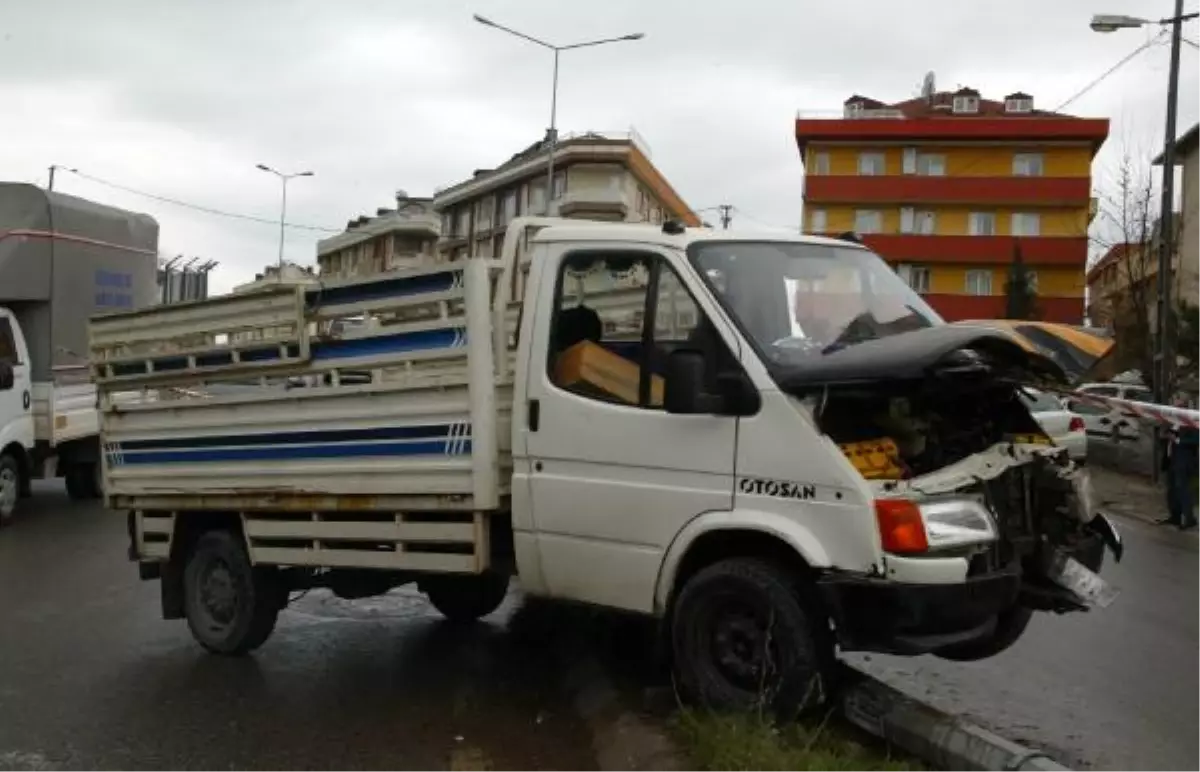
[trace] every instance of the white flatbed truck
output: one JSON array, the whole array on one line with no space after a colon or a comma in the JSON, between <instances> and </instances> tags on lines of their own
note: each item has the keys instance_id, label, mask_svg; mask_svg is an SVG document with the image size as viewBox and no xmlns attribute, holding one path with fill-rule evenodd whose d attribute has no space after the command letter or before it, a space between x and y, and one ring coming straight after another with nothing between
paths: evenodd
<instances>
[{"instance_id":1,"label":"white flatbed truck","mask_svg":"<svg viewBox=\"0 0 1200 772\"><path fill-rule=\"evenodd\" d=\"M1016 382L1054 378L1055 367L997 331L946 324L876 256L858 244L806 236L522 218L513 221L500 259L472 259L307 288L287 288L95 318L91 330L92 369L101 392L107 506L129 514L130 552L144 578L160 580L164 617L186 619L198 643L219 654L243 654L266 641L291 591L322 586L345 598L366 597L414 581L451 620L474 620L497 609L514 574L525 593L655 616L682 689L708 705L809 708L823 696L836 648L979 659L1011 646L1035 611L1070 612L1108 603L1112 593L1097 575L1106 544L1120 554L1117 532L1087 502L1086 474L1049 442L1017 397ZM109 393L168 388L175 398L108 404ZM348 334L329 333L335 320L372 318Z\"/></svg>"},{"instance_id":2,"label":"white flatbed truck","mask_svg":"<svg viewBox=\"0 0 1200 772\"><path fill-rule=\"evenodd\" d=\"M71 499L94 499L100 497L99 423L96 392L87 362L87 324L92 313L115 308L138 308L151 304L156 297L157 224L149 217L24 184L0 183L0 526L10 521L35 479L63 477Z\"/></svg>"}]
</instances>

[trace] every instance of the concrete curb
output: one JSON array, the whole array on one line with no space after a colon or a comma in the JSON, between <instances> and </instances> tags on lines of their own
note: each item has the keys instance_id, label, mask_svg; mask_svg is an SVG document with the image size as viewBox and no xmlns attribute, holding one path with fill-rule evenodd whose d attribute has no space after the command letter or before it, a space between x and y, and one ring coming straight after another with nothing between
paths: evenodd
<instances>
[{"instance_id":1,"label":"concrete curb","mask_svg":"<svg viewBox=\"0 0 1200 772\"><path fill-rule=\"evenodd\" d=\"M622 697L596 658L579 652L577 646L571 663L566 665L565 681L577 712L587 723L591 731L595 756L600 770L686 770L680 751L671 738L659 728L625 707Z\"/></svg>"},{"instance_id":2,"label":"concrete curb","mask_svg":"<svg viewBox=\"0 0 1200 772\"><path fill-rule=\"evenodd\" d=\"M937 768L951 770L1067 770L1043 752L1017 744L960 718L939 711L859 671L848 668L847 682L840 697L840 706L844 716L849 722L873 735L910 753Z\"/></svg>"}]
</instances>

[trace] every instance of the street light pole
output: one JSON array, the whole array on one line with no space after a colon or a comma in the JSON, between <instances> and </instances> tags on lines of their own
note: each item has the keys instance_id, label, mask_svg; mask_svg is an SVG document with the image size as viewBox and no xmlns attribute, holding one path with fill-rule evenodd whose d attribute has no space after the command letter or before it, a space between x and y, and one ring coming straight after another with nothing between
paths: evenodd
<instances>
[{"instance_id":1,"label":"street light pole","mask_svg":"<svg viewBox=\"0 0 1200 772\"><path fill-rule=\"evenodd\" d=\"M284 252L287 199L287 185L290 180L297 177L310 177L315 175L312 171L308 171L285 174L261 163L256 165L257 169L276 175L281 181L282 188L279 243L278 260L278 278L282 281L282 276Z\"/></svg>"},{"instance_id":2,"label":"street light pole","mask_svg":"<svg viewBox=\"0 0 1200 772\"><path fill-rule=\"evenodd\" d=\"M566 45L555 45L495 22L478 14L473 14L474 20L483 25L491 27L523 39L552 51L554 56L550 118L550 124L547 134L548 147L545 204L544 214L549 215L553 188L554 166L557 138L556 113L560 52L573 49L626 41L635 41L644 38L644 33L634 33L616 37L592 40Z\"/></svg>"},{"instance_id":3,"label":"street light pole","mask_svg":"<svg viewBox=\"0 0 1200 772\"><path fill-rule=\"evenodd\" d=\"M1160 207L1158 264L1153 387L1155 402L1165 404L1170 397L1167 388L1173 365L1169 344L1170 328L1170 272L1174 241L1173 219L1175 147L1182 22L1200 17L1200 13L1183 14L1183 0L1176 0L1173 17L1154 21L1130 16L1102 14L1094 16L1090 26L1094 31L1107 33L1126 28L1137 28L1150 24L1171 25L1171 43L1164 145L1162 197Z\"/></svg>"}]
</instances>

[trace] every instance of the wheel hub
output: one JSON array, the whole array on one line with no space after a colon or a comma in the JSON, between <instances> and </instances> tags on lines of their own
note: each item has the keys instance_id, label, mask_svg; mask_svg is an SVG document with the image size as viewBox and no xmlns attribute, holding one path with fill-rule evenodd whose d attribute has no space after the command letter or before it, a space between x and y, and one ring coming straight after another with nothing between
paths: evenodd
<instances>
[{"instance_id":1,"label":"wheel hub","mask_svg":"<svg viewBox=\"0 0 1200 772\"><path fill-rule=\"evenodd\" d=\"M10 468L0 469L0 513L6 513L15 508L19 491L19 481L15 472Z\"/></svg>"},{"instance_id":2,"label":"wheel hub","mask_svg":"<svg viewBox=\"0 0 1200 772\"><path fill-rule=\"evenodd\" d=\"M769 630L765 621L749 609L727 609L714 620L712 632L713 650L718 667L732 681L747 689L757 689L765 674L770 662Z\"/></svg>"},{"instance_id":3,"label":"wheel hub","mask_svg":"<svg viewBox=\"0 0 1200 772\"><path fill-rule=\"evenodd\" d=\"M199 588L201 606L212 622L222 626L230 624L236 615L238 592L229 566L220 560L215 559L209 562L202 573Z\"/></svg>"}]
</instances>

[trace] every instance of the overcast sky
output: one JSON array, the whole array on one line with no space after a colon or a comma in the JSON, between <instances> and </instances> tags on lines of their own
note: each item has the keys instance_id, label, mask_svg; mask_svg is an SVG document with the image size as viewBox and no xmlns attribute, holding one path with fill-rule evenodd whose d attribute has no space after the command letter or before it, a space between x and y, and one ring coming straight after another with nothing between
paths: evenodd
<instances>
[{"instance_id":1,"label":"overcast sky","mask_svg":"<svg viewBox=\"0 0 1200 772\"><path fill-rule=\"evenodd\" d=\"M939 0L749 1L706 5L690 0L609 0L599 3L536 0L52 0L0 0L0 179L45 183L49 164L60 164L135 189L268 219L278 216L279 183L254 164L317 173L289 186L289 222L338 228L349 218L390 204L398 187L419 196L500 162L542 135L548 122L551 53L471 21L474 12L558 44L643 31L643 41L567 52L561 61L559 131L637 129L651 146L652 159L693 208L736 205L735 224L799 225L803 173L793 137L796 110L833 114L854 91L890 102L915 95L925 71L935 71L939 89L969 84L991 98L1024 89L1044 108L1056 107L1156 32L1130 29L1102 36L1089 30L1087 21L1097 11L1161 17L1172 13L1170 0ZM221 261L213 286L224 291L276 258L278 230L273 226L219 217L144 198L60 171L56 186L61 191L152 214L160 224L160 249ZM1094 187L1109 185L1125 151L1144 161L1161 149L1169 53L1166 44L1145 51L1066 110L1074 114L1112 118L1112 133L1094 168ZM1198 120L1197 50L1183 46L1179 132ZM289 260L311 264L320 232L289 229L286 254ZM1200 35L1193 21L1183 28L1192 41Z\"/></svg>"}]
</instances>

